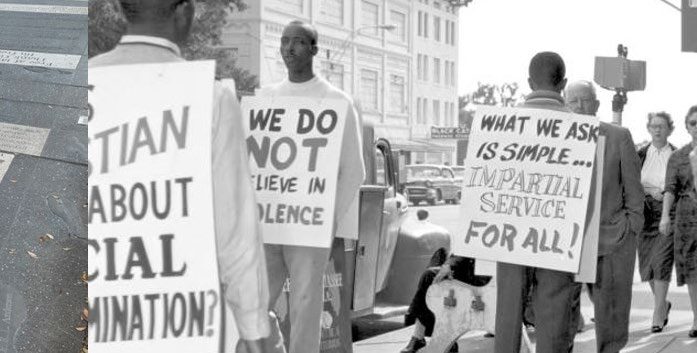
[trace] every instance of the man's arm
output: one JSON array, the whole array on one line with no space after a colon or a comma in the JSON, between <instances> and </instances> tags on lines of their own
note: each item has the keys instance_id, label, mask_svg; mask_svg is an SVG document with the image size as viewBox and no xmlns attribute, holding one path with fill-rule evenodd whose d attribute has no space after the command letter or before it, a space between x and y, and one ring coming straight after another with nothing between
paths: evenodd
<instances>
[{"instance_id":1,"label":"man's arm","mask_svg":"<svg viewBox=\"0 0 697 353\"><path fill-rule=\"evenodd\" d=\"M225 297L227 304L231 306L241 338L245 340L255 340L268 336L270 331L268 316L268 284L262 236L257 219L257 207L248 164L239 103L229 90L216 90L216 106L214 111L213 164L213 189L218 261L221 282L226 286Z\"/></svg>"},{"instance_id":2,"label":"man's arm","mask_svg":"<svg viewBox=\"0 0 697 353\"><path fill-rule=\"evenodd\" d=\"M356 110L352 103L349 103L349 110L346 119L341 151L338 180L338 194L335 213L337 217L341 217L347 213L349 207L357 196L360 187L365 179L366 174L363 153L361 133L361 127Z\"/></svg>"},{"instance_id":3,"label":"man's arm","mask_svg":"<svg viewBox=\"0 0 697 353\"><path fill-rule=\"evenodd\" d=\"M621 180L623 189L624 205L629 223L629 229L635 234L639 234L643 228L644 220L644 194L643 187L641 183L641 164L631 134L629 130L622 128L622 142L620 147Z\"/></svg>"}]
</instances>

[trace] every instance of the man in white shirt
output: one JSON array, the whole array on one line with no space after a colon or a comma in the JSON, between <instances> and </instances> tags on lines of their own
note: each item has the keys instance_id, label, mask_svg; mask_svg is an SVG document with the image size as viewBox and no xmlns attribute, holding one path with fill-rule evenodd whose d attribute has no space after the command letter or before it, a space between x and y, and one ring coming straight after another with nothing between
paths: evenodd
<instances>
[{"instance_id":1,"label":"man in white shirt","mask_svg":"<svg viewBox=\"0 0 697 353\"><path fill-rule=\"evenodd\" d=\"M270 331L267 311L268 285L260 228L257 220L255 195L251 182L244 141L241 112L238 101L231 92L216 81L215 86L212 125L212 182L216 243L220 280L226 288L224 293L226 302L232 308L242 343L249 353L263 352L261 339L267 337ZM111 51L89 59L89 68L130 64L163 63L184 61L177 43L182 43L188 36L194 16L194 0L160 0L156 1L120 0L128 22L127 34L123 36L118 45ZM159 351L156 346L152 351Z\"/></svg>"},{"instance_id":2,"label":"man in white shirt","mask_svg":"<svg viewBox=\"0 0 697 353\"><path fill-rule=\"evenodd\" d=\"M637 248L639 257L639 268L642 281L648 281L654 296L654 310L651 331L655 333L662 331L667 322L671 304L666 299L674 262L673 243L673 236L666 237L661 235L658 228L662 213L662 204L666 173L668 161L672 153L676 148L667 142L668 137L674 129L674 124L670 115L664 112L648 114L647 129L651 136L652 140L650 144L642 148L638 152L642 165L641 176L641 182L645 192L644 213L645 222L642 232L638 238Z\"/></svg>"},{"instance_id":3,"label":"man in white shirt","mask_svg":"<svg viewBox=\"0 0 697 353\"><path fill-rule=\"evenodd\" d=\"M337 186L336 205L333 236L342 231L341 225L347 223L339 217L349 214L357 223L358 197L359 189L365 178L365 170L362 153L361 126L352 99L346 94L313 72L313 58L318 53L317 40L318 33L311 25L298 21L293 21L285 27L282 35L280 51L288 71L287 79L273 86L262 88L259 92L259 96L284 97L308 97L317 99L317 104L321 105L322 99L339 99L348 101L350 108L346 120L341 151ZM318 353L320 348L320 322L323 300L322 279L329 259L330 249L286 245L266 244L265 249L269 274L270 307L273 308L281 292L286 277L290 276L290 309L291 327L289 341L289 353Z\"/></svg>"}]
</instances>

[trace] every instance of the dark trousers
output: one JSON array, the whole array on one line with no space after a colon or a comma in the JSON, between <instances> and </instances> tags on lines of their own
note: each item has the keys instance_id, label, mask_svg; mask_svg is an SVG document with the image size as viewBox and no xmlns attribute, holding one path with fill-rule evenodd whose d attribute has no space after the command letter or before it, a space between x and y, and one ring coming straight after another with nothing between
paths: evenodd
<instances>
[{"instance_id":1,"label":"dark trousers","mask_svg":"<svg viewBox=\"0 0 697 353\"><path fill-rule=\"evenodd\" d=\"M532 303L535 316L535 326L537 339L536 348L536 353L554 353L569 352L572 347L575 332L569 329L573 314L572 302L576 295L578 287L574 285L574 275L570 273L503 263L497 263L497 295L495 353L519 353L520 349L522 319L523 321L524 301L531 280L533 288Z\"/></svg>"},{"instance_id":2,"label":"dark trousers","mask_svg":"<svg viewBox=\"0 0 697 353\"><path fill-rule=\"evenodd\" d=\"M635 235L625 236L623 244L612 253L598 258L596 283L592 285L591 297L594 304L595 328L598 353L616 353L625 346L628 340L628 333L634 272L636 247Z\"/></svg>"}]
</instances>

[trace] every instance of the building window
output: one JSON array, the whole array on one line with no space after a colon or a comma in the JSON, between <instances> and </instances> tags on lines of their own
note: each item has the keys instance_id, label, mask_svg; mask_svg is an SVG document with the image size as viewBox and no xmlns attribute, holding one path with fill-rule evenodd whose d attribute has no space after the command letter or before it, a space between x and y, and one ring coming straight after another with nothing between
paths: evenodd
<instances>
[{"instance_id":1,"label":"building window","mask_svg":"<svg viewBox=\"0 0 697 353\"><path fill-rule=\"evenodd\" d=\"M451 126L457 126L456 122L457 120L456 113L455 109L456 103L451 103L451 120L452 118Z\"/></svg>"},{"instance_id":2,"label":"building window","mask_svg":"<svg viewBox=\"0 0 697 353\"><path fill-rule=\"evenodd\" d=\"M436 100L433 100L433 125L438 126L440 126L440 101Z\"/></svg>"},{"instance_id":3,"label":"building window","mask_svg":"<svg viewBox=\"0 0 697 353\"><path fill-rule=\"evenodd\" d=\"M378 25L379 23L379 7L377 4L366 1L363 0L361 8L362 12L361 21L361 26L365 28L365 33L377 36L379 33Z\"/></svg>"},{"instance_id":4,"label":"building window","mask_svg":"<svg viewBox=\"0 0 697 353\"><path fill-rule=\"evenodd\" d=\"M447 20L445 22L445 43L450 44L450 22L451 21Z\"/></svg>"},{"instance_id":5,"label":"building window","mask_svg":"<svg viewBox=\"0 0 697 353\"><path fill-rule=\"evenodd\" d=\"M456 86L457 78L457 76L454 62L449 63L451 64L451 86L454 87Z\"/></svg>"},{"instance_id":6,"label":"building window","mask_svg":"<svg viewBox=\"0 0 697 353\"><path fill-rule=\"evenodd\" d=\"M293 13L302 14L303 12L303 4L304 0L277 0L279 10L287 11Z\"/></svg>"},{"instance_id":7,"label":"building window","mask_svg":"<svg viewBox=\"0 0 697 353\"><path fill-rule=\"evenodd\" d=\"M419 97L418 96L416 103L416 124L421 124L422 116L422 112L421 108L422 104L422 99Z\"/></svg>"},{"instance_id":8,"label":"building window","mask_svg":"<svg viewBox=\"0 0 697 353\"><path fill-rule=\"evenodd\" d=\"M434 39L439 42L440 42L441 38L441 21L440 17L434 16Z\"/></svg>"},{"instance_id":9,"label":"building window","mask_svg":"<svg viewBox=\"0 0 697 353\"><path fill-rule=\"evenodd\" d=\"M390 23L396 26L395 30L391 32L400 42L406 42L406 18L405 14L394 10L390 12Z\"/></svg>"},{"instance_id":10,"label":"building window","mask_svg":"<svg viewBox=\"0 0 697 353\"><path fill-rule=\"evenodd\" d=\"M428 81L428 74L429 66L428 64L429 58L427 55L423 55L423 79L424 81Z\"/></svg>"},{"instance_id":11,"label":"building window","mask_svg":"<svg viewBox=\"0 0 697 353\"><path fill-rule=\"evenodd\" d=\"M434 58L433 72L434 82L434 83L439 84L440 84L440 63L441 63L439 58Z\"/></svg>"},{"instance_id":12,"label":"building window","mask_svg":"<svg viewBox=\"0 0 697 353\"><path fill-rule=\"evenodd\" d=\"M451 22L451 43L454 47L456 44L456 38L455 25L455 21Z\"/></svg>"},{"instance_id":13,"label":"building window","mask_svg":"<svg viewBox=\"0 0 697 353\"><path fill-rule=\"evenodd\" d=\"M428 13L424 13L423 25L424 26L423 31L423 35L426 39L427 38L429 37L428 30L429 26Z\"/></svg>"},{"instance_id":14,"label":"building window","mask_svg":"<svg viewBox=\"0 0 697 353\"><path fill-rule=\"evenodd\" d=\"M427 124L428 119L427 116L428 103L428 99L424 98L422 100L422 124Z\"/></svg>"},{"instance_id":15,"label":"building window","mask_svg":"<svg viewBox=\"0 0 697 353\"><path fill-rule=\"evenodd\" d=\"M417 32L418 36L422 36L423 34L423 13L422 11L418 11L418 17Z\"/></svg>"},{"instance_id":16,"label":"building window","mask_svg":"<svg viewBox=\"0 0 697 353\"><path fill-rule=\"evenodd\" d=\"M451 85L450 84L450 65L448 60L445 60L444 65L444 84L447 86Z\"/></svg>"},{"instance_id":17,"label":"building window","mask_svg":"<svg viewBox=\"0 0 697 353\"><path fill-rule=\"evenodd\" d=\"M379 110L378 101L378 72L373 70L361 69L360 86L361 91L360 95L362 104L366 109L375 111Z\"/></svg>"},{"instance_id":18,"label":"building window","mask_svg":"<svg viewBox=\"0 0 697 353\"><path fill-rule=\"evenodd\" d=\"M325 78L333 85L338 88L342 90L344 89L344 68L342 64L338 64L329 62L322 62L322 72Z\"/></svg>"},{"instance_id":19,"label":"building window","mask_svg":"<svg viewBox=\"0 0 697 353\"><path fill-rule=\"evenodd\" d=\"M334 24L343 25L344 13L344 0L322 0L320 7L320 14L322 18L329 22Z\"/></svg>"},{"instance_id":20,"label":"building window","mask_svg":"<svg viewBox=\"0 0 697 353\"><path fill-rule=\"evenodd\" d=\"M400 113L406 113L405 100L406 94L405 81L404 77L396 75L390 75L390 111Z\"/></svg>"},{"instance_id":21,"label":"building window","mask_svg":"<svg viewBox=\"0 0 697 353\"><path fill-rule=\"evenodd\" d=\"M417 77L420 81L421 80L423 76L422 75L422 54L417 54Z\"/></svg>"}]
</instances>

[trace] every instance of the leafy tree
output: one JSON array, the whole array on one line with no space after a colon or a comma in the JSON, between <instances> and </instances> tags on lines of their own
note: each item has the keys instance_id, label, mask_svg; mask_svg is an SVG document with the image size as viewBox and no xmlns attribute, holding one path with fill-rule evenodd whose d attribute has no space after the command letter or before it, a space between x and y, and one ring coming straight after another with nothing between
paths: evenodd
<instances>
[{"instance_id":1,"label":"leafy tree","mask_svg":"<svg viewBox=\"0 0 697 353\"><path fill-rule=\"evenodd\" d=\"M216 77L221 78L231 78L235 80L238 92L243 93L253 92L258 85L258 80L256 76L237 66L233 54L225 50L221 50L217 47L222 44L222 33L227 21L228 15L235 11L242 11L246 9L245 0L203 0L196 2L196 13L191 34L187 42L181 47L183 56L187 59L192 60L212 59L216 61ZM89 58L112 49L126 30L126 21L121 11L119 0L89 0L89 43L88 50Z\"/></svg>"},{"instance_id":2,"label":"leafy tree","mask_svg":"<svg viewBox=\"0 0 697 353\"><path fill-rule=\"evenodd\" d=\"M484 105L511 106L515 105L520 97L518 84L516 82L499 84L484 84L480 82L478 84L478 88L470 94L459 97L459 108L466 108L470 104Z\"/></svg>"}]
</instances>

